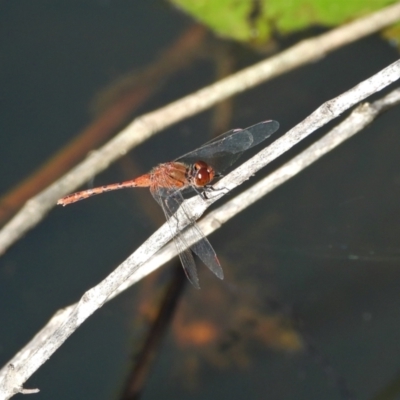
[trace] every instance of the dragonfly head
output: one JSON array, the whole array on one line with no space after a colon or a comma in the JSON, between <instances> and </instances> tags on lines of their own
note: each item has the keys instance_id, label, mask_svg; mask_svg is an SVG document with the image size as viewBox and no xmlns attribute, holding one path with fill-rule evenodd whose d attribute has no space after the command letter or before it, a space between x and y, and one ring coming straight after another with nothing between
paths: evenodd
<instances>
[{"instance_id":1,"label":"dragonfly head","mask_svg":"<svg viewBox=\"0 0 400 400\"><path fill-rule=\"evenodd\" d=\"M189 174L189 178L194 186L199 187L203 187L209 184L213 180L215 176L215 172L213 168L204 161L198 161L191 165Z\"/></svg>"}]
</instances>

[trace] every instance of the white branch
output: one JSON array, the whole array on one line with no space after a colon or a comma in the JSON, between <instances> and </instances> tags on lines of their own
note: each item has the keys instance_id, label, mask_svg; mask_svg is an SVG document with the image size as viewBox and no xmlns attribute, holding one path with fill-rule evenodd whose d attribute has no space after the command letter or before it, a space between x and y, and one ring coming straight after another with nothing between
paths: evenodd
<instances>
[{"instance_id":1,"label":"white branch","mask_svg":"<svg viewBox=\"0 0 400 400\"><path fill-rule=\"evenodd\" d=\"M93 152L80 164L59 180L28 201L25 205L3 229L0 233L0 254L4 253L11 245L39 222L55 204L57 200L78 187L106 168L117 159L152 135L181 120L200 112L233 95L249 89L259 84L307 63L318 60L330 52L338 48L375 32L394 23L400 19L400 2L365 17L352 22L312 39L303 41L277 55L239 72L155 111L149 113L138 118L129 125L118 135L97 151Z\"/></svg>"},{"instance_id":2,"label":"white branch","mask_svg":"<svg viewBox=\"0 0 400 400\"><path fill-rule=\"evenodd\" d=\"M160 261L160 253L149 262L145 262L170 239L171 233L165 224L154 234L134 253L106 278L95 287L86 292L78 303L60 311L49 322L0 372L0 399L8 399L15 393L23 391L23 384L64 342L90 315L129 284L135 283L167 260ZM400 90L371 105L360 106L343 122L330 133L303 153L244 193L230 201L224 206L212 213L199 224L207 235L246 206L286 180L369 123L380 112L390 106L399 102ZM220 181L216 186L233 187L247 179L264 165L277 157L309 134L372 94L382 89L400 78L400 61L397 61L375 75L341 95L327 102L285 135ZM215 202L216 198L205 201L198 196L187 201L187 209L194 207L196 216L201 214L209 203Z\"/></svg>"}]
</instances>

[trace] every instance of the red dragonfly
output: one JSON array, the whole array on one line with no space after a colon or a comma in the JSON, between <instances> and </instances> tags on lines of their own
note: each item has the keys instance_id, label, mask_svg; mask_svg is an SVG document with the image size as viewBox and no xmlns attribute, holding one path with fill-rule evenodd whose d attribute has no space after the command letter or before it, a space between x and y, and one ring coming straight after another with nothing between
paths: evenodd
<instances>
[{"instance_id":1,"label":"red dragonfly","mask_svg":"<svg viewBox=\"0 0 400 400\"><path fill-rule=\"evenodd\" d=\"M274 133L279 127L279 122L271 120L258 123L245 129L234 129L219 136L195 150L184 155L171 162L164 163L157 166L148 173L128 181L106 185L74 193L62 198L56 203L64 206L92 196L113 190L136 187L149 187L153 197L161 207L170 226L173 230L174 224L180 225L175 214L179 207L183 205L184 198L194 194L200 194L206 198L206 191L212 190L211 182L238 159L244 151L260 143ZM173 238L184 270L188 279L196 288L200 288L194 258L192 252L196 254L203 262L218 278L223 279L223 271L213 248L194 220L192 219L187 227ZM187 211L183 208L185 214L190 215Z\"/></svg>"}]
</instances>

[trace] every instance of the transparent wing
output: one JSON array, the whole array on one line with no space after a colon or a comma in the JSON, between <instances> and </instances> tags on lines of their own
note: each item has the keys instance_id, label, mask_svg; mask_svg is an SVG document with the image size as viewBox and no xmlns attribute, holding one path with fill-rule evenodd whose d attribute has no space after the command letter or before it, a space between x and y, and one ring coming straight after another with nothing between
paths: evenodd
<instances>
[{"instance_id":1,"label":"transparent wing","mask_svg":"<svg viewBox=\"0 0 400 400\"><path fill-rule=\"evenodd\" d=\"M185 239L185 241L189 243L193 241L196 241L190 248L202 261L221 281L224 277L223 271L216 254L212 246L206 237L205 237L196 223L193 223L187 228L183 231L183 235ZM199 240L200 236L202 238Z\"/></svg>"},{"instance_id":2,"label":"transparent wing","mask_svg":"<svg viewBox=\"0 0 400 400\"><path fill-rule=\"evenodd\" d=\"M187 245L183 241L180 234L177 234L173 240L174 242L185 273L188 279L192 284L192 285L198 289L200 289L198 276L197 273L195 261L191 252ZM178 226L179 222L174 215L174 212L170 208L166 206L165 202L168 197L164 197L168 189L163 188L163 196L157 191L151 190L152 195L161 207L165 215L167 221L172 230L176 229L174 225Z\"/></svg>"},{"instance_id":3,"label":"transparent wing","mask_svg":"<svg viewBox=\"0 0 400 400\"><path fill-rule=\"evenodd\" d=\"M200 288L195 261L191 252L192 250L214 274L221 279L223 279L223 272L221 266L214 250L208 240L203 234L193 219L188 226L174 237L174 241L185 272L189 280L196 288ZM160 205L164 212L166 219L173 230L180 224L175 214L178 209L182 204L184 200L181 191L174 189L167 189L163 188L162 193L156 190L151 191L154 198ZM189 220L188 214L183 207L183 210ZM190 246L189 243L195 243Z\"/></svg>"},{"instance_id":4,"label":"transparent wing","mask_svg":"<svg viewBox=\"0 0 400 400\"><path fill-rule=\"evenodd\" d=\"M212 166L217 172L221 172L235 162L242 154L246 150L262 142L279 129L279 122L271 120L258 123L245 129L235 129L227 132L219 136L208 142L199 148L180 157L175 161L183 162L189 165L199 160L201 160Z\"/></svg>"}]
</instances>

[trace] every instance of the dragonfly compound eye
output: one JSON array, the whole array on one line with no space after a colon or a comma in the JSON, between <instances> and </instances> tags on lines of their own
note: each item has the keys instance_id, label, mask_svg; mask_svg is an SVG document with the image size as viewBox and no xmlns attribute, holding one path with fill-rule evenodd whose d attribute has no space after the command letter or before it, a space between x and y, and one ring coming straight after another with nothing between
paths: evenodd
<instances>
[{"instance_id":1,"label":"dragonfly compound eye","mask_svg":"<svg viewBox=\"0 0 400 400\"><path fill-rule=\"evenodd\" d=\"M215 172L213 168L206 163L202 161L199 161L194 164L194 184L199 187L203 187L208 184L212 181L215 175Z\"/></svg>"}]
</instances>

